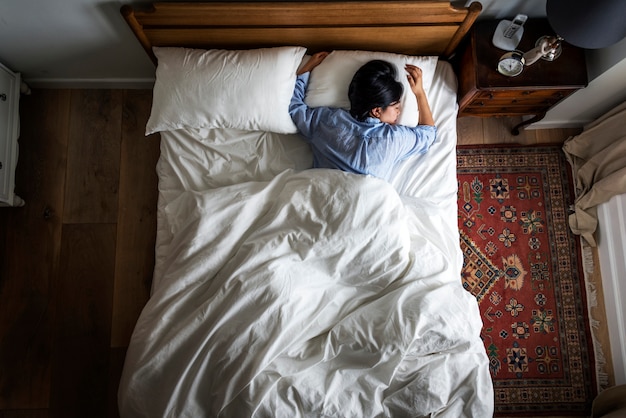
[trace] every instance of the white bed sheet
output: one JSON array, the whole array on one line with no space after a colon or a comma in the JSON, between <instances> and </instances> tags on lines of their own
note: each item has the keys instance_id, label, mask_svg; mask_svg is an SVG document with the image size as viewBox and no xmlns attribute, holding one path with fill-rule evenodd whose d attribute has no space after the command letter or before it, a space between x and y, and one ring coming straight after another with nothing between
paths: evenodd
<instances>
[{"instance_id":1,"label":"white bed sheet","mask_svg":"<svg viewBox=\"0 0 626 418\"><path fill-rule=\"evenodd\" d=\"M457 222L456 183L456 79L448 63L440 62L428 95L438 128L437 141L426 154L408 159L397 170L390 185L382 180L330 170L307 170L313 161L307 144L297 135L217 130L181 130L162 133L159 184L158 223L155 272L151 298L140 317L129 347L119 392L121 417L151 416L304 417L303 411L318 411L311 416L341 416L350 417L403 416L409 410L415 416L492 416L493 396L487 358L479 335L482 324L475 299L460 286L461 259Z\"/></svg>"},{"instance_id":2,"label":"white bed sheet","mask_svg":"<svg viewBox=\"0 0 626 418\"><path fill-rule=\"evenodd\" d=\"M269 132L256 132L215 129L187 129L161 132L161 155L157 167L159 182L158 223L155 270L152 287L157 287L162 273L163 255L167 253L168 242L172 237L163 218L164 208L183 191L200 191L250 181L267 181L286 169L302 170L312 167L312 152L299 135L288 135ZM392 184L401 196L407 199L415 198L415 206L426 206L440 214L450 230L450 242L458 248L456 188L456 121L458 106L456 101L457 81L451 65L440 60L437 65L432 85L427 92L438 130L436 142L426 154L413 156L398 166L392 178ZM462 263L462 257L459 253L459 262Z\"/></svg>"}]
</instances>

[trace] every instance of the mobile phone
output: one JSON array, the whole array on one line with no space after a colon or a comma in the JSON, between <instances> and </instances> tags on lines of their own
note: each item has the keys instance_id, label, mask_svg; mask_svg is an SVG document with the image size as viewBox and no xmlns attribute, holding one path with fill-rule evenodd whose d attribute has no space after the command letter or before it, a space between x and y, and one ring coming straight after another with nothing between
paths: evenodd
<instances>
[{"instance_id":1,"label":"mobile phone","mask_svg":"<svg viewBox=\"0 0 626 418\"><path fill-rule=\"evenodd\" d=\"M527 19L527 15L519 14L515 16L510 25L506 28L503 34L504 37L509 39L513 37L516 32L523 26Z\"/></svg>"}]
</instances>

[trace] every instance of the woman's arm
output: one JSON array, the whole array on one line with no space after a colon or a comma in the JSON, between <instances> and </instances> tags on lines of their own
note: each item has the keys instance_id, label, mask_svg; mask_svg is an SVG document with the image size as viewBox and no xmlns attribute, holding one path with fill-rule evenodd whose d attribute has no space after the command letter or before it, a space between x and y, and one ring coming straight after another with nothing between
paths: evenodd
<instances>
[{"instance_id":1,"label":"woman's arm","mask_svg":"<svg viewBox=\"0 0 626 418\"><path fill-rule=\"evenodd\" d=\"M407 77L412 90L416 97L418 106L419 116L418 125L426 125L435 126L435 124L425 91L424 90L422 80L422 71L420 68L413 65L407 64L405 68L408 74Z\"/></svg>"},{"instance_id":2,"label":"woman's arm","mask_svg":"<svg viewBox=\"0 0 626 418\"><path fill-rule=\"evenodd\" d=\"M312 137L314 129L319 123L322 114L326 110L322 108L309 108L305 102L305 98L310 72L316 67L329 55L326 51L314 54L296 73L297 77L293 95L289 107L289 113L299 132L308 139Z\"/></svg>"},{"instance_id":3,"label":"woman's arm","mask_svg":"<svg viewBox=\"0 0 626 418\"><path fill-rule=\"evenodd\" d=\"M296 75L300 75L312 71L316 67L328 56L329 52L320 52L311 56L309 60L297 71Z\"/></svg>"}]
</instances>

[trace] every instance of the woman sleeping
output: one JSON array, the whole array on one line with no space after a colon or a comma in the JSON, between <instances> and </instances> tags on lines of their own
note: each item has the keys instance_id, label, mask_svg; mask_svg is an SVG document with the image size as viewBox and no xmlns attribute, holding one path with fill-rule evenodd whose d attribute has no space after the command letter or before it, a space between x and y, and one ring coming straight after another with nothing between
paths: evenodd
<instances>
[{"instance_id":1,"label":"woman sleeping","mask_svg":"<svg viewBox=\"0 0 626 418\"><path fill-rule=\"evenodd\" d=\"M322 52L313 55L299 70L289 112L300 133L308 140L312 148L315 168L333 168L360 174L369 174L389 181L394 166L399 162L414 154L426 152L436 139L436 128L422 81L422 72L420 68L410 64L406 64L407 77L412 91L416 98L419 111L418 125L414 127L403 126L397 124L401 111L400 99L403 93L403 86L396 78L396 70L394 65L386 61L376 60L369 61L356 72L350 84L348 94L351 106L349 111L343 109L327 107L309 107L305 102L305 98L310 72L328 56L328 52Z\"/></svg>"}]
</instances>

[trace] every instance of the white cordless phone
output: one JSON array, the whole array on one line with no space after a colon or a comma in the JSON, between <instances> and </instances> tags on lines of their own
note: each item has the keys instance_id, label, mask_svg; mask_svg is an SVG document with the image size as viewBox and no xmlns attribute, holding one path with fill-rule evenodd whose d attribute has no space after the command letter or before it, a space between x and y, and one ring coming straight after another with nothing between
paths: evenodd
<instances>
[{"instance_id":1,"label":"white cordless phone","mask_svg":"<svg viewBox=\"0 0 626 418\"><path fill-rule=\"evenodd\" d=\"M522 14L518 14L512 21L510 25L504 30L503 36L506 38L511 39L519 29L523 26L527 19L527 16Z\"/></svg>"},{"instance_id":2,"label":"white cordless phone","mask_svg":"<svg viewBox=\"0 0 626 418\"><path fill-rule=\"evenodd\" d=\"M527 15L522 14L518 14L511 21L505 20L500 21L495 30L492 41L495 47L508 51L515 50L521 39L525 28L523 26L527 19Z\"/></svg>"}]
</instances>

